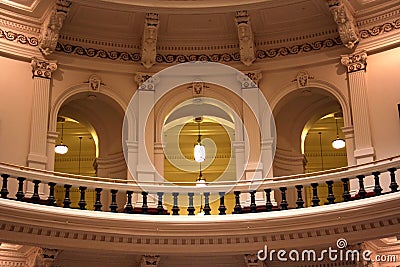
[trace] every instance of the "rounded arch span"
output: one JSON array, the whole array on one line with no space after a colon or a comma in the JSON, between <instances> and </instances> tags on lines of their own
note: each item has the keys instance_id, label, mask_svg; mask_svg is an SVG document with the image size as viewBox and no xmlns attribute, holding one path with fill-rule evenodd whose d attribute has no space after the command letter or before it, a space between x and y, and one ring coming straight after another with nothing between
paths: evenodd
<instances>
[{"instance_id":1,"label":"rounded arch span","mask_svg":"<svg viewBox=\"0 0 400 267\"><path fill-rule=\"evenodd\" d=\"M320 80L310 80L308 86L303 88L299 88L296 83L291 83L282 88L276 96L271 100L270 105L273 114L276 114L276 109L278 105L281 101L283 99L289 94L295 91L310 88L315 88L323 90L331 94L339 103L342 109L344 121L344 126L347 127L352 125L351 111L348 99L344 95L339 89L339 88L332 84L326 81Z\"/></svg>"},{"instance_id":2,"label":"rounded arch span","mask_svg":"<svg viewBox=\"0 0 400 267\"><path fill-rule=\"evenodd\" d=\"M155 123L155 132L156 142L161 142L162 130L166 119L169 115L177 106L185 101L192 99L193 97L192 91L187 89L187 84L173 89L162 96L155 106L155 112L157 115ZM241 119L243 119L243 114L241 106L241 100L238 95L235 94L221 86L213 84L209 84L209 88L207 88L202 96L218 100L230 107L235 114L231 114L233 119L238 116ZM170 97L170 95L174 95L174 97Z\"/></svg>"},{"instance_id":3,"label":"rounded arch span","mask_svg":"<svg viewBox=\"0 0 400 267\"><path fill-rule=\"evenodd\" d=\"M61 107L67 100L76 95L82 93L86 93L94 95L97 94L101 94L106 96L110 98L118 104L120 108L124 111L128 108L128 101L124 100L117 94L108 87L104 85L102 88L103 90L99 92L95 92L88 90L88 86L85 82L85 84L80 84L72 86L63 91L55 100L51 107L49 125L49 131L56 131L57 116Z\"/></svg>"}]
</instances>

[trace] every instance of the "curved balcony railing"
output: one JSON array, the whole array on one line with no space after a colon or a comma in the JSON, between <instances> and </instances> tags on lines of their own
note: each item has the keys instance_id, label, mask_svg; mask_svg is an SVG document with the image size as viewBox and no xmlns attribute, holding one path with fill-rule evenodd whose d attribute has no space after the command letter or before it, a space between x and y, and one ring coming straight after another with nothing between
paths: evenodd
<instances>
[{"instance_id":1,"label":"curved balcony railing","mask_svg":"<svg viewBox=\"0 0 400 267\"><path fill-rule=\"evenodd\" d=\"M219 200L218 215L224 215L228 213L237 214L251 212L267 212L275 210L286 210L290 208L305 208L305 202L303 198L305 187L310 188L311 194L310 207L319 206L321 201L317 189L323 185L327 188L326 204L335 204L339 195L334 195L333 184L339 182L342 186L340 197L345 202L397 192L399 187L396 180L396 172L400 165L400 155L366 164L313 173L254 180L247 180L231 182L213 182L204 187L197 187L190 183L142 183L138 185L135 181L94 177L89 177L39 170L0 162L0 171L2 179L1 198L11 199L45 205L72 208L72 203L70 195L73 188L79 189L79 200L76 207L84 211L87 206L86 192L90 189L95 191L93 206L95 211L102 211L166 215L165 214L179 215L185 207L188 215L195 215L194 199L195 195L204 196L204 205L203 210L205 215L211 215L211 209L209 199L210 195L216 196ZM225 195L234 193L234 207L227 211L225 204ZM56 186L64 188L62 203L56 203L55 190ZM276 207L271 199L272 191L280 192L280 202ZM102 199L102 194L109 194L110 204L107 210L103 208ZM14 178L17 189L15 195L9 193L9 181ZM170 212L166 210L163 200L167 195L172 197ZM257 191L265 195L265 202L261 205L255 201ZM367 188L364 183L365 178L370 176L374 179L372 189ZM140 206L135 206L131 199L134 194L141 195ZM248 194L249 205L243 208L241 200L241 194ZM149 207L148 201L149 194L156 197L156 207ZM289 203L287 195L290 188L296 189L291 191L295 194L293 203ZM350 185L352 181L358 185L354 194L350 194ZM26 188L29 183L33 185L29 197ZM41 193L46 186L48 193L45 197ZM121 206L121 193L125 203ZM184 199L186 203L181 203Z\"/></svg>"}]
</instances>

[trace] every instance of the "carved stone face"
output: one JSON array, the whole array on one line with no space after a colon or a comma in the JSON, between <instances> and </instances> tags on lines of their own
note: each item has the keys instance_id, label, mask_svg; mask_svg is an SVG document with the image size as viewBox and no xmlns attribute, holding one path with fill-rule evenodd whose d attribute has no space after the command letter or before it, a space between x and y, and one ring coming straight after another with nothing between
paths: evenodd
<instances>
[{"instance_id":1,"label":"carved stone face","mask_svg":"<svg viewBox=\"0 0 400 267\"><path fill-rule=\"evenodd\" d=\"M250 37L248 27L247 25L239 25L238 27L239 39L242 41L246 42L250 40Z\"/></svg>"}]
</instances>

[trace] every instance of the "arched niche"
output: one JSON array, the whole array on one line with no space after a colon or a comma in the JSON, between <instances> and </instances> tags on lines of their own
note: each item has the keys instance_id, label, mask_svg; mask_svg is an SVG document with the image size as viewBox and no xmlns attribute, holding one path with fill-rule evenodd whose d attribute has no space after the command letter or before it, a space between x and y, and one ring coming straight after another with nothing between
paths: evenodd
<instances>
[{"instance_id":1,"label":"arched niche","mask_svg":"<svg viewBox=\"0 0 400 267\"><path fill-rule=\"evenodd\" d=\"M119 178L125 179L127 176L126 166L123 155L122 148L122 124L124 116L124 108L128 105L109 88L104 87L103 90L94 92L88 89L88 84L81 84L65 90L54 102L50 114L49 132L56 132L57 116L64 116L69 117L84 124L96 134L98 138L98 150L96 162L97 176ZM54 159L54 154L54 150L49 149L48 151L53 154L49 156L49 160Z\"/></svg>"},{"instance_id":2,"label":"arched niche","mask_svg":"<svg viewBox=\"0 0 400 267\"><path fill-rule=\"evenodd\" d=\"M315 80L306 87L300 88L295 84L291 84L283 89L271 102L277 130L277 148L274 161L274 175L279 176L303 173L305 160L303 155L304 139L304 134L311 125L319 119L330 113L341 111L343 114L344 127L351 126L351 117L348 102L338 89L329 83Z\"/></svg>"}]
</instances>

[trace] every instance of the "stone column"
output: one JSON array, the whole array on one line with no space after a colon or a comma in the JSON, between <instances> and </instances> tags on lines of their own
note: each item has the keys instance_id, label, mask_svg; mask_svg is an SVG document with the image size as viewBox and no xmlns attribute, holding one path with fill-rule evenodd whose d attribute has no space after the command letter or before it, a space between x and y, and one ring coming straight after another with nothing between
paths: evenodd
<instances>
[{"instance_id":1,"label":"stone column","mask_svg":"<svg viewBox=\"0 0 400 267\"><path fill-rule=\"evenodd\" d=\"M140 262L139 267L157 267L159 263L160 259L160 256L156 255L143 255Z\"/></svg>"},{"instance_id":2,"label":"stone column","mask_svg":"<svg viewBox=\"0 0 400 267\"><path fill-rule=\"evenodd\" d=\"M257 254L245 254L244 257L245 263L247 267L264 267L266 266L264 262L258 259Z\"/></svg>"},{"instance_id":3,"label":"stone column","mask_svg":"<svg viewBox=\"0 0 400 267\"><path fill-rule=\"evenodd\" d=\"M59 135L59 133L57 132L53 132L49 131L47 134L47 170L51 170L52 171L54 170L55 158L55 147L57 138Z\"/></svg>"},{"instance_id":4,"label":"stone column","mask_svg":"<svg viewBox=\"0 0 400 267\"><path fill-rule=\"evenodd\" d=\"M28 157L28 166L34 168L43 169L47 169L47 140L48 122L50 98L51 82L52 74L57 68L56 62L37 58L32 58L32 62L31 62L33 74L33 99L31 123L30 146Z\"/></svg>"},{"instance_id":5,"label":"stone column","mask_svg":"<svg viewBox=\"0 0 400 267\"><path fill-rule=\"evenodd\" d=\"M356 160L354 157L354 128L351 126L347 127L342 127L341 129L344 135L346 144L346 149L348 165L350 166L357 165Z\"/></svg>"},{"instance_id":6,"label":"stone column","mask_svg":"<svg viewBox=\"0 0 400 267\"><path fill-rule=\"evenodd\" d=\"M373 161L375 152L373 147L372 142L369 118L369 110L367 100L366 65L367 55L365 51L361 51L348 55L343 55L341 58L341 63L347 67L347 72L351 103L354 132L354 141L355 145L354 150L354 155L357 164L367 163Z\"/></svg>"},{"instance_id":7,"label":"stone column","mask_svg":"<svg viewBox=\"0 0 400 267\"><path fill-rule=\"evenodd\" d=\"M262 129L261 128L262 113L265 107L259 100L262 94L257 86L262 77L262 75L260 71L245 72L246 77L241 77L240 79L242 91L242 97L245 102L243 106L243 119L244 127L247 131L247 135L248 139L244 139L245 148L244 155L248 162L245 171L245 180L260 179L265 177L264 160L268 160L269 156L268 152L268 148L266 148L265 144L270 144L265 140L261 140L265 136L261 133ZM265 196L264 192L256 192L256 205L265 205ZM248 193L244 205L250 205L250 196Z\"/></svg>"},{"instance_id":8,"label":"stone column","mask_svg":"<svg viewBox=\"0 0 400 267\"><path fill-rule=\"evenodd\" d=\"M154 117L155 87L158 82L157 78L149 77L141 84L139 82L138 95L138 116L137 120L138 138L138 150L137 154L140 155L137 160L137 181L140 182L144 181L149 182L155 182L154 163L155 163L154 152L154 133L155 121ZM150 207L157 205L153 198L149 196L148 205ZM138 81L143 78L143 74L137 74L136 81ZM140 200L136 205L141 205Z\"/></svg>"}]
</instances>

